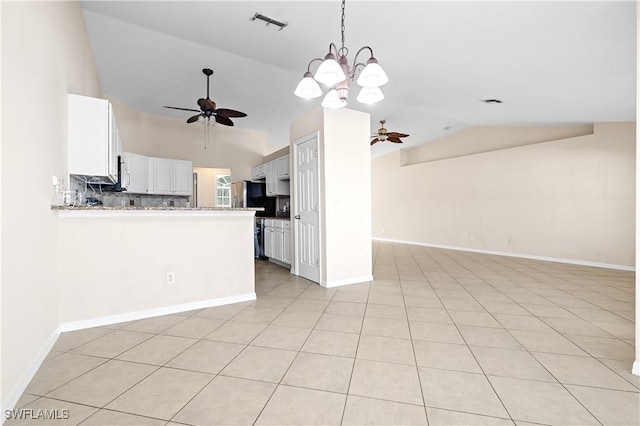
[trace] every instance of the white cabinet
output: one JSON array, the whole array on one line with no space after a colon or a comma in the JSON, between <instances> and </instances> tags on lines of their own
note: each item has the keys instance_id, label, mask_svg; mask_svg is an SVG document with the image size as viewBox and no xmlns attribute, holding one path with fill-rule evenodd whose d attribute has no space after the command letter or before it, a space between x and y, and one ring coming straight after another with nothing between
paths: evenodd
<instances>
[{"instance_id":1,"label":"white cabinet","mask_svg":"<svg viewBox=\"0 0 640 426\"><path fill-rule=\"evenodd\" d=\"M252 180L258 180L265 179L265 164L261 164L252 168L251 175Z\"/></svg>"},{"instance_id":2,"label":"white cabinet","mask_svg":"<svg viewBox=\"0 0 640 426\"><path fill-rule=\"evenodd\" d=\"M128 193L141 193L143 194L148 193L148 157L142 155L126 152L122 155L122 167L121 171L123 184Z\"/></svg>"},{"instance_id":3,"label":"white cabinet","mask_svg":"<svg viewBox=\"0 0 640 426\"><path fill-rule=\"evenodd\" d=\"M148 159L148 177L149 193L163 195L191 195L192 191L191 187L192 177L192 161L150 157Z\"/></svg>"},{"instance_id":4,"label":"white cabinet","mask_svg":"<svg viewBox=\"0 0 640 426\"><path fill-rule=\"evenodd\" d=\"M272 219L267 219L265 222L264 234L265 256L272 260L285 264L291 264L291 244L290 221L286 220Z\"/></svg>"},{"instance_id":5,"label":"white cabinet","mask_svg":"<svg viewBox=\"0 0 640 426\"><path fill-rule=\"evenodd\" d=\"M289 181L279 180L278 177L278 160L274 160L270 162L265 164L266 188L267 196L288 195L290 194Z\"/></svg>"},{"instance_id":6,"label":"white cabinet","mask_svg":"<svg viewBox=\"0 0 640 426\"><path fill-rule=\"evenodd\" d=\"M113 183L117 182L118 159L120 143L118 137L118 133L111 105L107 100L77 95L68 94L68 166L70 175L77 175L92 178L94 182Z\"/></svg>"},{"instance_id":7,"label":"white cabinet","mask_svg":"<svg viewBox=\"0 0 640 426\"><path fill-rule=\"evenodd\" d=\"M285 179L289 181L289 169L290 171L289 162L289 155L287 155L279 158L275 161L277 162L277 178L281 180Z\"/></svg>"}]
</instances>

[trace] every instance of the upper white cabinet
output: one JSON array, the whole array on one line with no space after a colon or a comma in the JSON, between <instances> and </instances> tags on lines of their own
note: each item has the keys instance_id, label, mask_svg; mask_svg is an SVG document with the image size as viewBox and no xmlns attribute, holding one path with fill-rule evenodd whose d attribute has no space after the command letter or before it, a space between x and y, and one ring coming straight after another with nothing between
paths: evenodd
<instances>
[{"instance_id":1,"label":"upper white cabinet","mask_svg":"<svg viewBox=\"0 0 640 426\"><path fill-rule=\"evenodd\" d=\"M107 100L77 95L68 94L68 160L69 174L94 178L93 182L116 183L118 176L118 157L121 145L119 139L117 128L111 105Z\"/></svg>"},{"instance_id":2,"label":"upper white cabinet","mask_svg":"<svg viewBox=\"0 0 640 426\"><path fill-rule=\"evenodd\" d=\"M252 168L251 175L252 180L258 180L265 179L266 175L265 174L265 164L261 164Z\"/></svg>"},{"instance_id":3,"label":"upper white cabinet","mask_svg":"<svg viewBox=\"0 0 640 426\"><path fill-rule=\"evenodd\" d=\"M122 155L121 173L122 182L128 193L140 193L144 194L149 192L148 181L148 157L142 155L126 152Z\"/></svg>"},{"instance_id":4,"label":"upper white cabinet","mask_svg":"<svg viewBox=\"0 0 640 426\"><path fill-rule=\"evenodd\" d=\"M275 160L277 163L277 178L280 179L284 179L288 180L289 178L289 155L286 155L286 156L278 158L279 159Z\"/></svg>"},{"instance_id":5,"label":"upper white cabinet","mask_svg":"<svg viewBox=\"0 0 640 426\"><path fill-rule=\"evenodd\" d=\"M288 195L290 194L290 185L288 180L282 180L278 179L278 165L279 159L265 164L266 188L267 196Z\"/></svg>"},{"instance_id":6,"label":"upper white cabinet","mask_svg":"<svg viewBox=\"0 0 640 426\"><path fill-rule=\"evenodd\" d=\"M153 157L148 157L148 177L149 193L171 195L191 195L192 191L191 187L192 177L192 161L170 159Z\"/></svg>"}]
</instances>

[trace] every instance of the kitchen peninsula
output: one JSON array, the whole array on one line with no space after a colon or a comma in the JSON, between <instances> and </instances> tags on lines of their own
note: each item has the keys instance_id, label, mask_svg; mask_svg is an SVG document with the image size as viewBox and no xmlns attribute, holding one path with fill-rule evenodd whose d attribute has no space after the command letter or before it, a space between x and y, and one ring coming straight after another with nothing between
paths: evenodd
<instances>
[{"instance_id":1,"label":"kitchen peninsula","mask_svg":"<svg viewBox=\"0 0 640 426\"><path fill-rule=\"evenodd\" d=\"M212 306L255 300L254 245L254 215L261 208L225 208L61 206L51 206L58 222L58 281L60 285L61 331L66 331L191 310Z\"/></svg>"}]
</instances>

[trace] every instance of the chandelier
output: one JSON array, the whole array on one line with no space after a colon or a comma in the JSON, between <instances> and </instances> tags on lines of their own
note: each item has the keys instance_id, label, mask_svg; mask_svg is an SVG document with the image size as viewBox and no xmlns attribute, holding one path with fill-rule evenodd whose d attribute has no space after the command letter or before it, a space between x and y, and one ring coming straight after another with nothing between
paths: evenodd
<instances>
[{"instance_id":1,"label":"chandelier","mask_svg":"<svg viewBox=\"0 0 640 426\"><path fill-rule=\"evenodd\" d=\"M345 0L342 0L341 6L342 10L341 21L341 46L339 50L333 42L329 46L329 53L323 58L314 58L309 63L306 72L294 91L295 96L307 99L317 98L323 94L318 82L330 88L322 102L322 106L326 108L340 108L346 106L349 92L349 81L356 79L356 83L362 87L357 97L358 101L365 104L372 104L378 102L385 97L379 87L388 82L388 77L373 55L373 51L368 45L359 49L354 58L352 66L349 66L347 56L349 51L345 46ZM370 57L366 63L357 62L357 57L364 51L369 51ZM310 70L312 63L321 62L314 75Z\"/></svg>"}]
</instances>

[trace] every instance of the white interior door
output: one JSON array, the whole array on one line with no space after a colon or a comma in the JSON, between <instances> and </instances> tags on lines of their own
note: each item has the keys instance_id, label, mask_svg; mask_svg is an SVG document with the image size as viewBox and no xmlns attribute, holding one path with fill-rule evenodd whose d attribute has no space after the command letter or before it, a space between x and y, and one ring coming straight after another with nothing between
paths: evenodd
<instances>
[{"instance_id":1,"label":"white interior door","mask_svg":"<svg viewBox=\"0 0 640 426\"><path fill-rule=\"evenodd\" d=\"M320 248L319 213L320 209L319 202L319 169L318 146L318 135L317 133L302 139L294 144L295 163L294 198L295 205L294 210L295 237L294 241L295 259L295 266L294 271L298 275L315 282L320 283Z\"/></svg>"}]
</instances>

